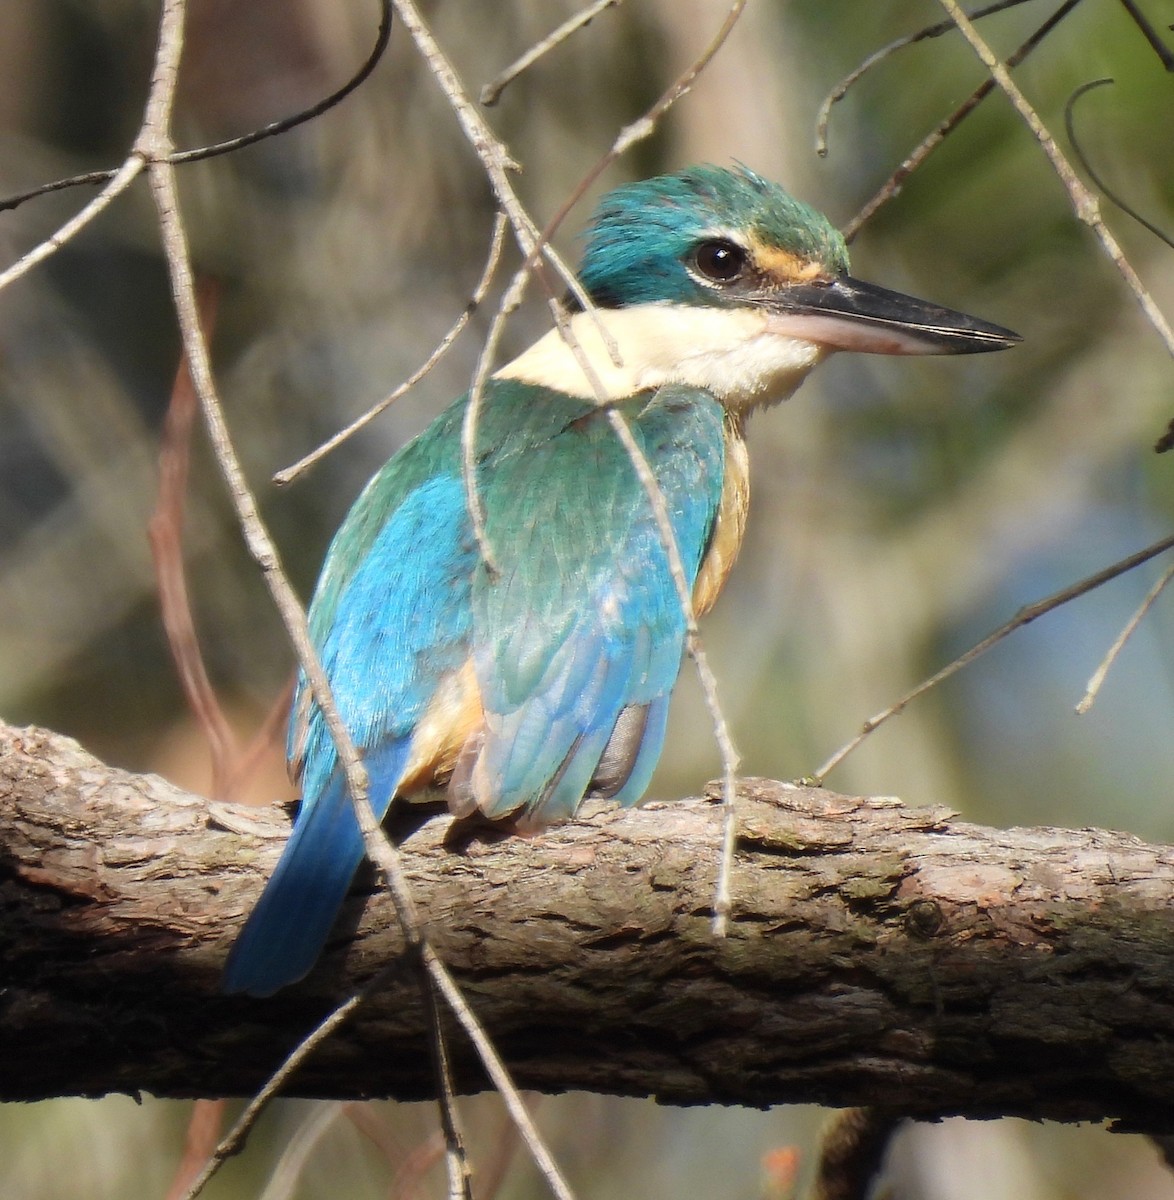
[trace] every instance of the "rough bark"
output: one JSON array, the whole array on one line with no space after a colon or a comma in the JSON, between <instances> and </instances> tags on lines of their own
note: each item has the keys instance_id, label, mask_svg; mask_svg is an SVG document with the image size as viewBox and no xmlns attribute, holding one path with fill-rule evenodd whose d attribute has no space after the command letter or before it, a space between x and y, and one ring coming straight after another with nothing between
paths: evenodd
<instances>
[{"instance_id":1,"label":"rough bark","mask_svg":"<svg viewBox=\"0 0 1174 1200\"><path fill-rule=\"evenodd\" d=\"M1174 1130L1174 850L1103 830L986 829L955 820L948 811L749 779L743 783L732 934L715 941L709 927L721 809L710 797L648 806L633 812L593 809L585 819L531 838L487 836L448 845L449 819L437 815L406 836L403 852L432 938L525 1088L655 1095L668 1102L875 1104L895 1114L1117 1118L1134 1127ZM157 780L104 767L67 738L0 725L0 1100L144 1090L167 1097L250 1093L316 1020L402 947L386 897L354 892L326 957L306 982L265 1001L218 996L216 979L227 948L279 853L286 813L244 811L262 832L232 832L232 812ZM415 972L408 968L312 1057L290 1089L302 1095L423 1097L431 1082ZM484 1085L470 1052L458 1049L457 1074L466 1089Z\"/></svg>"}]
</instances>

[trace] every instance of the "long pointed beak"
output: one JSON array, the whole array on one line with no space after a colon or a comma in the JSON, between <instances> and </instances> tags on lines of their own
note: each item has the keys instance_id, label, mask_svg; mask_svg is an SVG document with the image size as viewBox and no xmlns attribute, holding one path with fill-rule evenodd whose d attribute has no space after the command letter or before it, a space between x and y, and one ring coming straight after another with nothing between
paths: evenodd
<instances>
[{"instance_id":1,"label":"long pointed beak","mask_svg":"<svg viewBox=\"0 0 1174 1200\"><path fill-rule=\"evenodd\" d=\"M773 332L819 344L830 349L895 355L976 353L1008 348L1023 340L1017 333L974 317L843 275L826 283L798 284L761 299L770 312L769 328Z\"/></svg>"}]
</instances>

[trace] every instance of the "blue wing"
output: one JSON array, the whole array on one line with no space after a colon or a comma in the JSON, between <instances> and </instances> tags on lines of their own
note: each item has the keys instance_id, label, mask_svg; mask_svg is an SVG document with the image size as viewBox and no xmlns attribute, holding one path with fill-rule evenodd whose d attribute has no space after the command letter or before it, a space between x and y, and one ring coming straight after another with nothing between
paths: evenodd
<instances>
[{"instance_id":1,"label":"blue wing","mask_svg":"<svg viewBox=\"0 0 1174 1200\"><path fill-rule=\"evenodd\" d=\"M357 746L366 753L371 805L382 820L412 750L412 734L442 680L465 664L471 620L470 593L475 553L466 518L464 489L459 476L441 475L414 488L382 528L339 597L319 651L340 714ZM302 769L303 802L293 831L273 875L229 955L222 990L264 996L306 975L318 957L363 855L363 843L328 731L318 706L303 702L309 691L302 678L294 710L309 713L302 730L296 720L291 727L292 752Z\"/></svg>"},{"instance_id":2,"label":"blue wing","mask_svg":"<svg viewBox=\"0 0 1174 1200\"><path fill-rule=\"evenodd\" d=\"M686 627L652 504L605 411L590 404L567 413L563 397L563 416L546 439L532 438L522 449L498 455L483 485L488 539L500 571L478 570L473 592L475 664L486 721L479 757L452 781L457 795L495 819L516 813L527 825L568 819L590 792L634 804L646 789L663 742L668 700L679 672ZM689 588L694 580L719 507L724 467L724 413L708 392L668 386L621 405L664 495Z\"/></svg>"}]
</instances>

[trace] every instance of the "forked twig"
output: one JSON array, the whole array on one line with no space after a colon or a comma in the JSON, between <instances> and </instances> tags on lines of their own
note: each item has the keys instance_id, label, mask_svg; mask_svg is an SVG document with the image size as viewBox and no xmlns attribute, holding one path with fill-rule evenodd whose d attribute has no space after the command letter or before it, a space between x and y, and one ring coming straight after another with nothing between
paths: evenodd
<instances>
[{"instance_id":1,"label":"forked twig","mask_svg":"<svg viewBox=\"0 0 1174 1200\"><path fill-rule=\"evenodd\" d=\"M744 10L747 0L734 0L725 19L709 44L664 91L643 115L620 131L612 145L590 168L547 224L524 266L551 240L573 208L578 204L592 184L628 149L639 141L651 135L657 124L674 104L688 94L697 78L725 43ZM585 306L590 312L595 310L588 298Z\"/></svg>"},{"instance_id":2,"label":"forked twig","mask_svg":"<svg viewBox=\"0 0 1174 1200\"><path fill-rule=\"evenodd\" d=\"M618 6L623 0L594 0L586 8L573 15L524 53L489 83L482 87L479 98L482 105L490 107L496 104L505 88L540 58L569 38L607 8Z\"/></svg>"},{"instance_id":3,"label":"forked twig","mask_svg":"<svg viewBox=\"0 0 1174 1200\"><path fill-rule=\"evenodd\" d=\"M0 291L59 249L97 217L117 196L127 189L144 168L146 161L137 146L131 152L122 165L112 174L106 187L80 211L62 225L55 233L27 252L16 262L0 273Z\"/></svg>"},{"instance_id":4,"label":"forked twig","mask_svg":"<svg viewBox=\"0 0 1174 1200\"><path fill-rule=\"evenodd\" d=\"M1085 694L1077 705L1075 710L1078 715L1085 715L1094 704L1104 680L1123 648L1161 593L1174 577L1174 565L1171 565L1151 588L1140 605L1120 633L1089 681Z\"/></svg>"},{"instance_id":5,"label":"forked twig","mask_svg":"<svg viewBox=\"0 0 1174 1200\"><path fill-rule=\"evenodd\" d=\"M895 702L866 721L857 735L833 754L814 774L813 778L820 783L878 727L901 712L914 700L973 661L1010 634L1041 616L1093 590L1174 547L1174 536L1170 536L1084 579L1049 596L1024 607L1012 618L942 669L920 683Z\"/></svg>"}]
</instances>

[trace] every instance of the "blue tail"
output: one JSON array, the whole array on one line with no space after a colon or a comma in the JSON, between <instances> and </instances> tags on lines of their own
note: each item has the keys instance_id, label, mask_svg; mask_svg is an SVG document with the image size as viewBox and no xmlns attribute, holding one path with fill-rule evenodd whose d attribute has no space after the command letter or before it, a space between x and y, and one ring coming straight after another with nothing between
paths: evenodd
<instances>
[{"instance_id":1,"label":"blue tail","mask_svg":"<svg viewBox=\"0 0 1174 1200\"><path fill-rule=\"evenodd\" d=\"M312 969L329 935L355 873L364 856L363 842L341 772L336 771L326 789L311 805L304 806L276 868L229 955L221 982L221 991L263 997L303 978ZM382 788L378 797L372 796L376 814L382 820L394 791Z\"/></svg>"}]
</instances>

